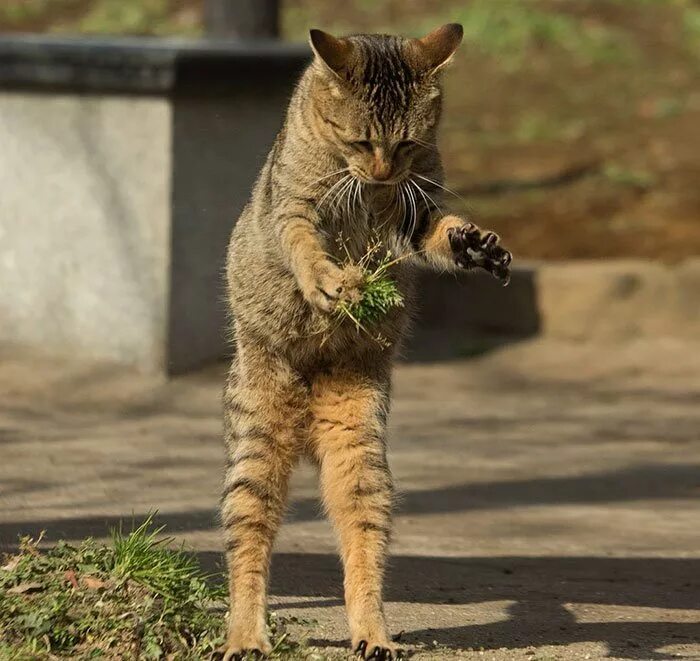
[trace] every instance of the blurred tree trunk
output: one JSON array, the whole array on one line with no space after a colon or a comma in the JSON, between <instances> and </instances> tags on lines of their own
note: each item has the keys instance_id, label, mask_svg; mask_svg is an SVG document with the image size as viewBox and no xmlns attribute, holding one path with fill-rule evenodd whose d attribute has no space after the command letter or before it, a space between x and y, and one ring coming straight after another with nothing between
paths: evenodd
<instances>
[{"instance_id":1,"label":"blurred tree trunk","mask_svg":"<svg viewBox=\"0 0 700 661\"><path fill-rule=\"evenodd\" d=\"M275 38L279 36L279 8L280 0L205 0L205 23L207 32L210 36L247 39L254 39Z\"/></svg>"}]
</instances>

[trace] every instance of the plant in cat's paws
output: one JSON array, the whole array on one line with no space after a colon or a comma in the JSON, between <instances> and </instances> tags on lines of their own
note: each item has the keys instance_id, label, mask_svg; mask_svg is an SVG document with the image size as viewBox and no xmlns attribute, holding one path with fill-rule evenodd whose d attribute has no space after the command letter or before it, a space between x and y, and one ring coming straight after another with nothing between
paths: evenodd
<instances>
[{"instance_id":1,"label":"plant in cat's paws","mask_svg":"<svg viewBox=\"0 0 700 661\"><path fill-rule=\"evenodd\" d=\"M355 324L356 328L370 335L380 344L387 345L387 341L379 334L373 334L370 328L387 315L392 309L404 306L404 299L395 281L391 276L389 272L390 267L401 261L404 257L392 258L391 252L387 251L379 261L375 261L376 255L381 249L381 245L377 243L369 247L366 253L360 261L359 265L363 272L363 278L360 288L361 297L358 301L352 302L340 301L336 307L336 314L341 318L348 318Z\"/></svg>"}]
</instances>

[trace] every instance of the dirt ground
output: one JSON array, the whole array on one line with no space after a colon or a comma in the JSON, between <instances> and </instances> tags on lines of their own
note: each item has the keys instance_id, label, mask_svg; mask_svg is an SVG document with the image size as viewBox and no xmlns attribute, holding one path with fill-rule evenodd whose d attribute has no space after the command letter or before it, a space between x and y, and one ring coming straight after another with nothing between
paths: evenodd
<instances>
[{"instance_id":1,"label":"dirt ground","mask_svg":"<svg viewBox=\"0 0 700 661\"><path fill-rule=\"evenodd\" d=\"M400 0L329 2L324 0L282 0L282 37L303 42L311 26L321 27L341 33L359 31L419 33L450 19L465 24L465 43L446 77L447 103L441 145L445 158L448 186L455 194L445 196L453 210L467 213L503 234L514 253L522 258L652 257L672 262L700 252L700 4L694 0ZM198 35L202 29L202 0L5 0L0 7L0 31L29 31Z\"/></svg>"},{"instance_id":2,"label":"dirt ground","mask_svg":"<svg viewBox=\"0 0 700 661\"><path fill-rule=\"evenodd\" d=\"M549 259L635 256L669 260L700 254L700 5L692 0L566 0L388 1L375 3L332 3L292 0L287 4L299 12L288 30L300 39L308 22L347 32L384 30L417 33L446 19L465 24L465 41L446 77L446 109L440 146L444 156L448 186L456 195L446 195L446 202L455 209L470 214L502 234L515 254L523 257Z\"/></svg>"},{"instance_id":3,"label":"dirt ground","mask_svg":"<svg viewBox=\"0 0 700 661\"><path fill-rule=\"evenodd\" d=\"M389 625L416 659L700 659L700 351L681 341L641 341L615 345L563 344L548 339L514 344L473 360L399 366L395 381L395 402L390 423L390 459L401 495L386 591ZM223 465L219 405L224 366L166 382L105 366L79 366L6 352L0 359L0 545L12 547L18 535L47 530L47 540L104 537L110 524L157 509L168 530L194 548L208 569L220 566L222 544L215 520ZM305 637L328 658L344 658L347 633L342 608L342 582L331 529L318 513L316 478L309 466L300 466L292 491L293 505L278 540L273 565L271 609L301 621L290 628L295 637Z\"/></svg>"}]
</instances>

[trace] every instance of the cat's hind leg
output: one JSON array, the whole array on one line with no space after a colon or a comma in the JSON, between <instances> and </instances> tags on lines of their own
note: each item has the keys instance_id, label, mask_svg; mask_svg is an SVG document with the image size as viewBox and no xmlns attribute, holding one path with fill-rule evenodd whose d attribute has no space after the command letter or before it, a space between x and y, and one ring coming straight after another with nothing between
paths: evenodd
<instances>
[{"instance_id":1,"label":"cat's hind leg","mask_svg":"<svg viewBox=\"0 0 700 661\"><path fill-rule=\"evenodd\" d=\"M271 648L266 629L267 587L272 544L282 516L290 473L299 451L298 437L306 404L306 388L299 383L288 366L256 347L245 347L232 366L224 397L224 416L228 461L221 510L229 578L230 604L227 643L221 651L224 661L246 657L246 653L269 653Z\"/></svg>"},{"instance_id":2,"label":"cat's hind leg","mask_svg":"<svg viewBox=\"0 0 700 661\"><path fill-rule=\"evenodd\" d=\"M337 371L317 377L312 386L311 401L311 441L319 462L323 502L338 534L345 575L345 597L353 648L363 659L395 659L396 651L387 633L382 601L383 576L390 534L393 487L386 459L384 430L388 401L388 380L374 380L349 372Z\"/></svg>"}]
</instances>

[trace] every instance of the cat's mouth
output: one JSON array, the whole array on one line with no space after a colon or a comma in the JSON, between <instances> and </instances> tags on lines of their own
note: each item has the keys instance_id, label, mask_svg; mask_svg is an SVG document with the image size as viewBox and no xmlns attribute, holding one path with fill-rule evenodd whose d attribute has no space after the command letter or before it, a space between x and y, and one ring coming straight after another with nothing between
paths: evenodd
<instances>
[{"instance_id":1,"label":"cat's mouth","mask_svg":"<svg viewBox=\"0 0 700 661\"><path fill-rule=\"evenodd\" d=\"M351 171L352 175L363 184L379 185L386 186L396 186L409 177L410 171L407 169L386 178L379 179L367 173L360 171Z\"/></svg>"}]
</instances>

